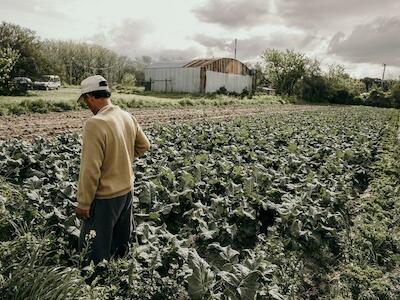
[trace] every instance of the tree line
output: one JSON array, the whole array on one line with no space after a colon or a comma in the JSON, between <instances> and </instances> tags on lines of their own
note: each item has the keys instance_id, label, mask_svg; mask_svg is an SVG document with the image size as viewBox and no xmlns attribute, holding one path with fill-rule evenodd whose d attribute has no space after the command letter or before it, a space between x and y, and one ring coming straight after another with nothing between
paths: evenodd
<instances>
[{"instance_id":1,"label":"tree line","mask_svg":"<svg viewBox=\"0 0 400 300\"><path fill-rule=\"evenodd\" d=\"M93 74L99 74L104 76L112 83L120 83L126 81L132 82L145 80L143 71L145 66L151 63L151 57L145 56L133 59L128 57L119 55L113 51L99 45L85 43L81 42L50 40L41 41L34 31L11 23L2 22L0 25L0 94L9 94L13 92L13 88L12 79L16 77L28 77L32 79L36 79L45 74L52 74L60 76L62 82L65 84L77 85L85 78Z\"/></svg>"},{"instance_id":2,"label":"tree line","mask_svg":"<svg viewBox=\"0 0 400 300\"><path fill-rule=\"evenodd\" d=\"M77 85L85 78L93 74L100 74L107 78L112 84L133 85L137 82L144 82L144 68L151 63L152 57L144 56L135 59L119 55L113 51L99 45L70 41L45 40L41 41L34 31L11 23L1 22L0 27L0 94L5 95L13 93L14 86L12 79L16 77L28 77L34 79L46 74L59 75L63 84ZM362 104L386 107L400 107L400 82L395 80L381 80L372 78L354 79L347 73L342 65L331 65L327 71L322 71L321 64L318 60L312 59L303 54L290 50L267 49L261 56L261 61L255 65L259 75L257 79L258 85L266 85L274 88L279 95L296 97L309 102L327 102L347 104Z\"/></svg>"},{"instance_id":3,"label":"tree line","mask_svg":"<svg viewBox=\"0 0 400 300\"><path fill-rule=\"evenodd\" d=\"M277 94L288 96L294 96L309 102L326 102L343 104L368 105L382 107L400 107L400 80L382 80L375 78L354 79L346 72L344 66L336 64L330 65L327 71L322 71L321 64L318 60L311 59L304 54L289 50L267 49L262 55L262 62L256 65L259 74L258 83L262 85L268 85L274 88Z\"/></svg>"}]
</instances>

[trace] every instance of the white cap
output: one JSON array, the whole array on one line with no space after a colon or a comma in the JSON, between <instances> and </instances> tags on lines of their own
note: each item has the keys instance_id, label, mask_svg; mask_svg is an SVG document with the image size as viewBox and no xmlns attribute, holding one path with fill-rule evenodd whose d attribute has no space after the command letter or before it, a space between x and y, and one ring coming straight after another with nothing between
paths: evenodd
<instances>
[{"instance_id":1,"label":"white cap","mask_svg":"<svg viewBox=\"0 0 400 300\"><path fill-rule=\"evenodd\" d=\"M94 75L84 79L81 83L81 95L78 99L78 101L81 100L82 96L87 93L95 91L106 91L110 92L109 88L108 83L105 78L100 75Z\"/></svg>"}]
</instances>

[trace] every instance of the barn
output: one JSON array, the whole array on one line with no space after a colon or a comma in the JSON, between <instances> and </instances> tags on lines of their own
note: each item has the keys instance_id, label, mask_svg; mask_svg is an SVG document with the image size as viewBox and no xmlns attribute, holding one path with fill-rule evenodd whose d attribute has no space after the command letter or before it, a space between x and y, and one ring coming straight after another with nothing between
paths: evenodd
<instances>
[{"instance_id":1,"label":"barn","mask_svg":"<svg viewBox=\"0 0 400 300\"><path fill-rule=\"evenodd\" d=\"M199 93L210 93L215 92L224 86L227 91L241 93L245 88L248 92L255 90L255 72L240 61L232 58L212 58L210 59L197 59L189 61L164 62L153 64L145 68L145 73L146 89L159 92L176 92Z\"/></svg>"}]
</instances>

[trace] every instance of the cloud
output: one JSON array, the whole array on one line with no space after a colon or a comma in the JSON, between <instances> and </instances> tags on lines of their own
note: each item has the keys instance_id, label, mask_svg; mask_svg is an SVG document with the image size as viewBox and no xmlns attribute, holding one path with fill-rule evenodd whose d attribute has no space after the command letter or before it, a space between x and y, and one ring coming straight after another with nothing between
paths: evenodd
<instances>
[{"instance_id":1,"label":"cloud","mask_svg":"<svg viewBox=\"0 0 400 300\"><path fill-rule=\"evenodd\" d=\"M107 32L103 32L95 35L89 39L91 42L96 43L111 49L123 55L130 56L134 56L137 52L141 52L142 48L142 43L146 35L151 32L154 28L148 22L142 21L126 19L122 21L122 23L112 28Z\"/></svg>"},{"instance_id":2,"label":"cloud","mask_svg":"<svg viewBox=\"0 0 400 300\"><path fill-rule=\"evenodd\" d=\"M399 37L400 27L400 17L387 18L389 19L380 18L371 23L357 26L349 35L339 32L332 37L328 49L328 54L334 54L348 61L358 63L369 63L380 64L384 63L395 66L400 66L400 41Z\"/></svg>"},{"instance_id":3,"label":"cloud","mask_svg":"<svg viewBox=\"0 0 400 300\"><path fill-rule=\"evenodd\" d=\"M254 0L250 1L242 0L208 0L203 6L195 8L192 11L197 18L202 22L221 25L228 28L251 27L266 21L270 11L270 0Z\"/></svg>"},{"instance_id":4,"label":"cloud","mask_svg":"<svg viewBox=\"0 0 400 300\"><path fill-rule=\"evenodd\" d=\"M353 26L358 23L373 19L380 15L389 15L400 8L400 2L392 0L354 0L350 1L346 0L324 0L326 1L316 0L299 1L297 0L275 0L276 13L283 19L285 23L298 27L316 30L330 30L349 26Z\"/></svg>"},{"instance_id":5,"label":"cloud","mask_svg":"<svg viewBox=\"0 0 400 300\"><path fill-rule=\"evenodd\" d=\"M160 61L170 61L185 60L189 60L197 57L202 54L201 53L198 48L192 47L187 47L189 48L181 49L163 49L163 48L150 51L151 55L149 56L155 57Z\"/></svg>"},{"instance_id":6,"label":"cloud","mask_svg":"<svg viewBox=\"0 0 400 300\"><path fill-rule=\"evenodd\" d=\"M195 47L172 48L161 44L156 44L153 40L150 44L146 39L151 36L156 27L147 21L126 19L120 24L112 28L107 32L97 34L88 39L90 42L98 44L113 50L118 53L132 58L145 55L150 56L155 60L166 61L189 59L196 57L201 54Z\"/></svg>"},{"instance_id":7,"label":"cloud","mask_svg":"<svg viewBox=\"0 0 400 300\"><path fill-rule=\"evenodd\" d=\"M294 49L298 51L302 51L313 42L314 42L317 37L303 33L285 33L277 32L271 34L268 36L255 36L244 39L238 39L238 58L246 60L251 60L256 58L262 54L267 48L284 49ZM218 55L216 56L225 55L232 56L234 52L234 45L233 39L225 39L217 38L201 34L199 34L194 36L193 40L206 48L209 56Z\"/></svg>"},{"instance_id":8,"label":"cloud","mask_svg":"<svg viewBox=\"0 0 400 300\"><path fill-rule=\"evenodd\" d=\"M58 19L69 19L67 13L57 6L56 2L48 0L30 0L29 2L25 1L11 0L1 0L2 9L11 11L20 14L24 14L32 16L39 16L47 18Z\"/></svg>"}]
</instances>

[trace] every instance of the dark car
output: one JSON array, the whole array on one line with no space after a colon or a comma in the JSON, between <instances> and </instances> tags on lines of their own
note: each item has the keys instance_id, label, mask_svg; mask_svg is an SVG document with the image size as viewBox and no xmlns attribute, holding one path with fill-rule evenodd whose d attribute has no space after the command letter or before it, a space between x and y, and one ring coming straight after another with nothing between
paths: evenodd
<instances>
[{"instance_id":1,"label":"dark car","mask_svg":"<svg viewBox=\"0 0 400 300\"><path fill-rule=\"evenodd\" d=\"M17 91L25 92L28 90L32 89L33 85L32 81L30 78L26 77L15 77L13 80L13 84L15 87Z\"/></svg>"}]
</instances>

